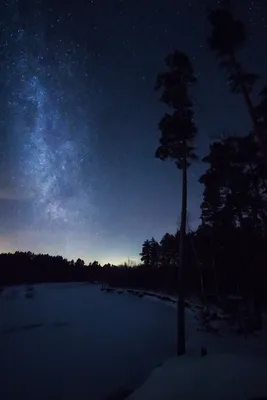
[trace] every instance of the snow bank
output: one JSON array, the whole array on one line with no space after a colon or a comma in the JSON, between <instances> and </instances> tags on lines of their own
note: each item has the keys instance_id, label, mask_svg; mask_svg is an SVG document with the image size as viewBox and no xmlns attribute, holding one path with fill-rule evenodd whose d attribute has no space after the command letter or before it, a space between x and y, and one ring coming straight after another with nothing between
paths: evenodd
<instances>
[{"instance_id":1,"label":"snow bank","mask_svg":"<svg viewBox=\"0 0 267 400\"><path fill-rule=\"evenodd\" d=\"M267 396L267 365L266 360L252 357L229 354L214 354L204 357L187 355L170 359L161 366L154 370L144 385L126 399L131 400L192 400L196 399L213 400L229 400L233 399L238 400L247 400L261 396Z\"/></svg>"}]
</instances>

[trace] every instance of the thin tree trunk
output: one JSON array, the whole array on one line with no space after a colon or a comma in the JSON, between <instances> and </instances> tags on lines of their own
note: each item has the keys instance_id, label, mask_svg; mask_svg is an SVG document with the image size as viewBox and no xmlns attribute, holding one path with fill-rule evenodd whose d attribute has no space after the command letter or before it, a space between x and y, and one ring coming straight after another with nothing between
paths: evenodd
<instances>
[{"instance_id":1,"label":"thin tree trunk","mask_svg":"<svg viewBox=\"0 0 267 400\"><path fill-rule=\"evenodd\" d=\"M262 307L261 298L258 288L254 288L253 303L253 312L254 324L253 328L256 330L262 330Z\"/></svg>"},{"instance_id":2,"label":"thin tree trunk","mask_svg":"<svg viewBox=\"0 0 267 400\"><path fill-rule=\"evenodd\" d=\"M187 198L187 171L186 148L186 143L185 139L183 145L184 147L184 151L182 169L182 195L181 218L180 234L179 249L178 288L178 300L177 317L178 329L177 352L177 356L182 355L186 353L185 344L185 312L184 289L183 275L184 267L185 244L186 226Z\"/></svg>"},{"instance_id":3,"label":"thin tree trunk","mask_svg":"<svg viewBox=\"0 0 267 400\"><path fill-rule=\"evenodd\" d=\"M218 279L216 266L215 257L213 253L212 256L212 265L214 277L215 288L216 292L217 299L218 303L220 299L220 293Z\"/></svg>"},{"instance_id":4,"label":"thin tree trunk","mask_svg":"<svg viewBox=\"0 0 267 400\"><path fill-rule=\"evenodd\" d=\"M204 282L202 270L202 266L197 255L196 249L195 247L193 238L191 236L189 237L191 244L192 250L194 254L198 269L200 279L200 283L201 297L203 303L206 303L205 293L204 286ZM192 232L188 225L188 233L190 233Z\"/></svg>"}]
</instances>

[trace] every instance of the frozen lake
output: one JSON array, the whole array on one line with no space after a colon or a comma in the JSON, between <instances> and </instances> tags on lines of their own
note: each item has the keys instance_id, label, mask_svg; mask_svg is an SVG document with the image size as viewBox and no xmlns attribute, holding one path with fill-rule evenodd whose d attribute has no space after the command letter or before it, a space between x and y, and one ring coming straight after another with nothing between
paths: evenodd
<instances>
[{"instance_id":1,"label":"frozen lake","mask_svg":"<svg viewBox=\"0 0 267 400\"><path fill-rule=\"evenodd\" d=\"M50 284L34 285L34 298L27 298L24 286L5 289L0 298L0 399L45 399L52 398L77 399L108 399L111 394L122 388L136 388L146 379L153 368L175 354L175 346L176 316L175 309L159 302L154 302L146 298L140 298L126 294L107 293L100 291L99 285L74 284Z\"/></svg>"}]
</instances>

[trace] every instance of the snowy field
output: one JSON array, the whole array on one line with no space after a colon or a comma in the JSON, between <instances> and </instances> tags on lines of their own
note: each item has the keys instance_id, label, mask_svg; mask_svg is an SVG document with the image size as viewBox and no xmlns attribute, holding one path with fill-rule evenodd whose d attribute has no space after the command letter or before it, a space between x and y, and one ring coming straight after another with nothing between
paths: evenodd
<instances>
[{"instance_id":1,"label":"snowy field","mask_svg":"<svg viewBox=\"0 0 267 400\"><path fill-rule=\"evenodd\" d=\"M203 357L188 355L172 358L167 361L161 366L153 370L149 378L142 387L136 390L127 400L196 400L202 399L209 400L267 400L267 376L266 359L260 357L232 354L214 354Z\"/></svg>"},{"instance_id":2,"label":"snowy field","mask_svg":"<svg viewBox=\"0 0 267 400\"><path fill-rule=\"evenodd\" d=\"M25 286L5 289L0 296L0 399L47 399L51 398L78 399L108 399L108 396L122 388L135 388L145 380L153 368L175 353L175 309L161 303L129 295L101 292L99 285L81 284L45 284L34 286L34 298L27 298Z\"/></svg>"},{"instance_id":3,"label":"snowy field","mask_svg":"<svg viewBox=\"0 0 267 400\"><path fill-rule=\"evenodd\" d=\"M175 354L176 313L175 304L163 302L153 297L137 297L125 292L114 293L101 291L99 285L73 283L69 284L49 284L35 285L32 292L24 286L5 288L0 295L0 400L33 399L70 399L111 400L120 398L112 395L125 389L135 389L142 385L153 370ZM260 365L267 360L267 344L266 333L246 339L232 334L210 334L198 330L199 323L196 319L196 310L187 309L187 343L188 355L194 364L194 369L189 363L181 366L182 358L173 379L177 386L185 393L181 383L186 381L182 371L184 366L190 371L202 367L199 363L201 346L206 346L208 350L207 360L228 353L238 356L255 357L260 361ZM137 392L132 399L151 399L148 395ZM187 376L188 388L195 376ZM161 382L157 375L161 367L155 370L156 382ZM168 400L165 392L159 397L150 397ZM214 369L205 361L208 369ZM152 387L156 387L154 377ZM172 376L168 368L168 377ZM267 383L267 364L266 369L266 385ZM219 360L218 364L225 365Z\"/></svg>"}]
</instances>

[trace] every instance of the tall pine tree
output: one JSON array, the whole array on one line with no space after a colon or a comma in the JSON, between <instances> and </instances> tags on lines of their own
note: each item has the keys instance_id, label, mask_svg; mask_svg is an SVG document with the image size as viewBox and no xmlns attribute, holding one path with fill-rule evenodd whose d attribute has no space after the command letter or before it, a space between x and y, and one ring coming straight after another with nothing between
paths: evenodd
<instances>
[{"instance_id":1,"label":"tall pine tree","mask_svg":"<svg viewBox=\"0 0 267 400\"><path fill-rule=\"evenodd\" d=\"M165 62L166 68L166 72L159 74L157 78L156 90L162 90L161 101L168 105L174 111L170 114L166 113L159 123L159 128L161 132L160 144L156 152L156 157L164 160L168 158L174 160L176 165L182 172L182 197L179 256L178 299L178 328L177 355L181 355L185 353L185 307L183 281L183 276L185 253L186 220L187 206L187 169L191 161L196 159L193 143L197 131L194 119L194 114L192 105L192 101L189 94L189 89L196 81L192 65L187 55L178 51L176 51L166 57Z\"/></svg>"}]
</instances>

